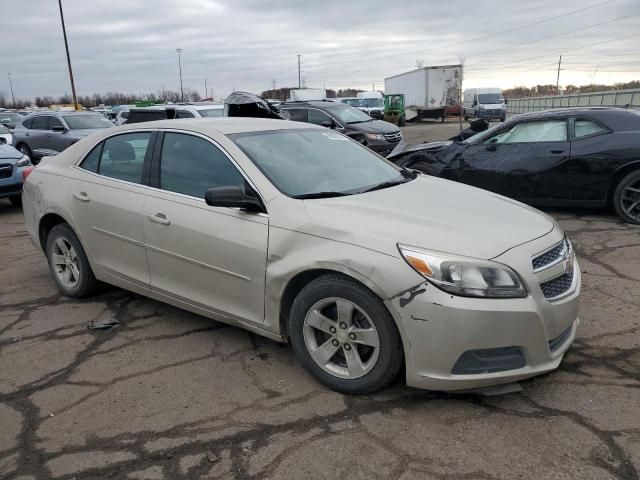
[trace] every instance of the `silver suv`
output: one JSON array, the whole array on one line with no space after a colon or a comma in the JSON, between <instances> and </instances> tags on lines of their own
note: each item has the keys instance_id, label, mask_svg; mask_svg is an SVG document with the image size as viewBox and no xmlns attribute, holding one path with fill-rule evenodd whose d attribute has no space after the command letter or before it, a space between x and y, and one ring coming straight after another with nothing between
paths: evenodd
<instances>
[{"instance_id":1,"label":"silver suv","mask_svg":"<svg viewBox=\"0 0 640 480\"><path fill-rule=\"evenodd\" d=\"M36 165L42 157L56 155L82 138L101 129L113 127L112 123L101 114L85 112L60 112L49 111L35 113L27 116L18 123L13 133L13 146L29 158Z\"/></svg>"}]
</instances>

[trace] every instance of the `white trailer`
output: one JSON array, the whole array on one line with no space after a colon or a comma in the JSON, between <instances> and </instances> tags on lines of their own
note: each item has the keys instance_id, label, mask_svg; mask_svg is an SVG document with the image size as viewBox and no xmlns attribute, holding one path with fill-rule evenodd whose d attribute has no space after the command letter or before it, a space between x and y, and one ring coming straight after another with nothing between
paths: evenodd
<instances>
[{"instance_id":1,"label":"white trailer","mask_svg":"<svg viewBox=\"0 0 640 480\"><path fill-rule=\"evenodd\" d=\"M420 121L425 118L440 118L443 122L446 117L447 107L459 104L460 91L462 76L462 65L446 65L444 66L433 66L425 67L390 77L385 78L385 94L403 94L405 98L406 114L406 121Z\"/></svg>"}]
</instances>

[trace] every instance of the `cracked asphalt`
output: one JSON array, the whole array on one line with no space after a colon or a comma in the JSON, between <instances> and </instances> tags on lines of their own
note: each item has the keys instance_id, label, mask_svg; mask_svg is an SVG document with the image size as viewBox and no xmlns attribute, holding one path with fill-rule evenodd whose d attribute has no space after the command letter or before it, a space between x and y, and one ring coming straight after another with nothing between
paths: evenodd
<instances>
[{"instance_id":1,"label":"cracked asphalt","mask_svg":"<svg viewBox=\"0 0 640 480\"><path fill-rule=\"evenodd\" d=\"M0 199L0 479L318 479L640 479L640 228L623 224L614 216L602 211L548 211L561 222L575 245L584 274L581 319L576 341L558 371L521 383L522 391L498 396L441 393L411 389L399 383L370 396L345 396L325 389L302 370L290 347L109 286L94 298L79 301L60 296L50 276L43 256L26 237L21 210ZM89 321L116 318L122 324L109 330L87 330Z\"/></svg>"}]
</instances>

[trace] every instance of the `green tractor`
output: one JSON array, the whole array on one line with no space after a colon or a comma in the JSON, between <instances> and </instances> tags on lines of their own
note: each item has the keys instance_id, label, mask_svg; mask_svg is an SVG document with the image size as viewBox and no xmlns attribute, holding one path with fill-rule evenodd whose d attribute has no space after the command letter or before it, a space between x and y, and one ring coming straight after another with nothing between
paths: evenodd
<instances>
[{"instance_id":1,"label":"green tractor","mask_svg":"<svg viewBox=\"0 0 640 480\"><path fill-rule=\"evenodd\" d=\"M405 125L406 118L405 117L405 99L404 94L384 94L384 120L397 125L401 127Z\"/></svg>"}]
</instances>

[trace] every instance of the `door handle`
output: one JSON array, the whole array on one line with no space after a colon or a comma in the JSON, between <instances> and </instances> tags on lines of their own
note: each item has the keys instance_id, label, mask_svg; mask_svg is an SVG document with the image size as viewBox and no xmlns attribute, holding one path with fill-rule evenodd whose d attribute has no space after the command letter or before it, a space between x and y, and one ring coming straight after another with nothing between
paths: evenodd
<instances>
[{"instance_id":1,"label":"door handle","mask_svg":"<svg viewBox=\"0 0 640 480\"><path fill-rule=\"evenodd\" d=\"M155 223L161 224L164 225L169 225L170 221L165 214L161 213L157 213L152 215L148 215L149 220Z\"/></svg>"},{"instance_id":2,"label":"door handle","mask_svg":"<svg viewBox=\"0 0 640 480\"><path fill-rule=\"evenodd\" d=\"M25 136L27 136L27 137L31 135L27 132L26 134L25 132Z\"/></svg>"},{"instance_id":3,"label":"door handle","mask_svg":"<svg viewBox=\"0 0 640 480\"><path fill-rule=\"evenodd\" d=\"M561 150L557 149L555 150L551 150L550 153L553 154L560 154L564 153L564 150Z\"/></svg>"},{"instance_id":4,"label":"door handle","mask_svg":"<svg viewBox=\"0 0 640 480\"><path fill-rule=\"evenodd\" d=\"M90 199L87 193L83 191L78 193L73 193L73 197L78 200L84 202L88 202L91 200Z\"/></svg>"}]
</instances>

